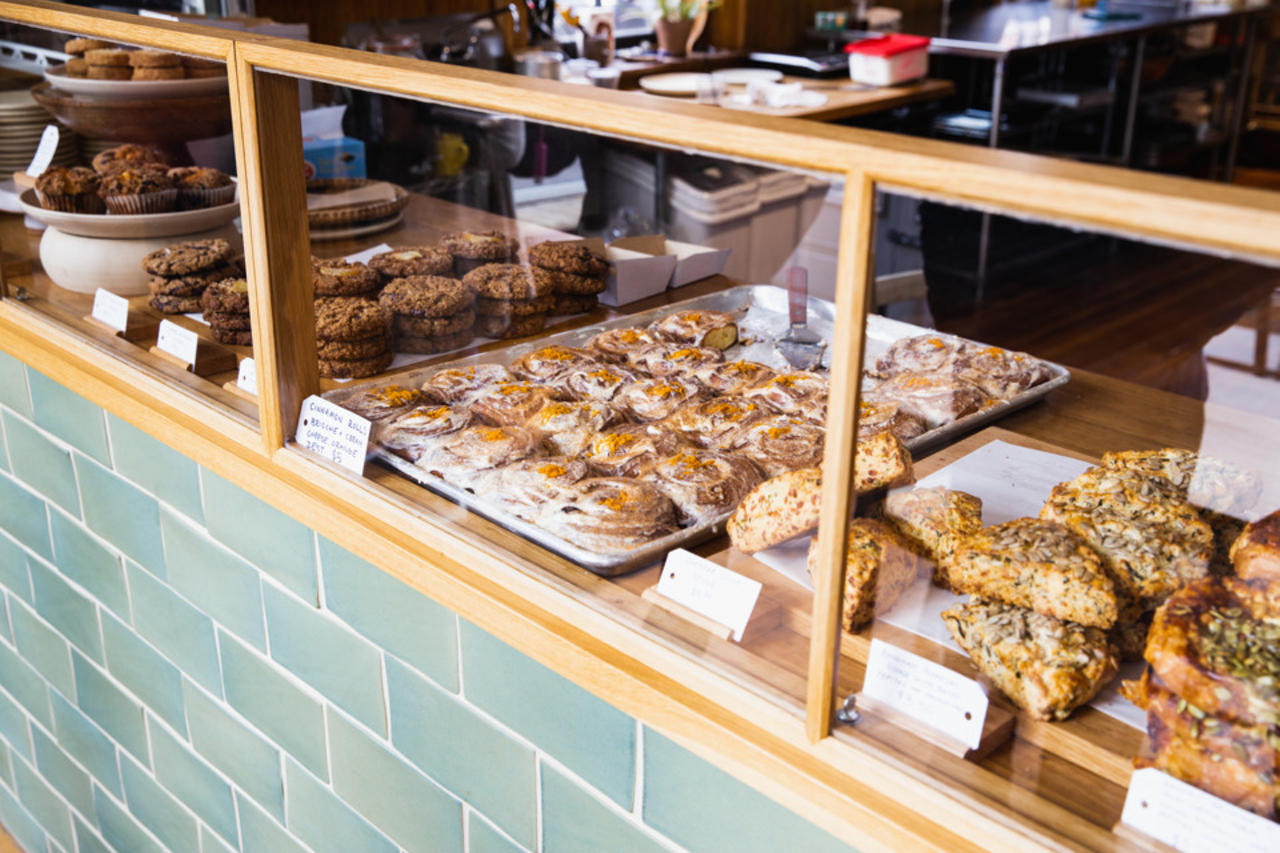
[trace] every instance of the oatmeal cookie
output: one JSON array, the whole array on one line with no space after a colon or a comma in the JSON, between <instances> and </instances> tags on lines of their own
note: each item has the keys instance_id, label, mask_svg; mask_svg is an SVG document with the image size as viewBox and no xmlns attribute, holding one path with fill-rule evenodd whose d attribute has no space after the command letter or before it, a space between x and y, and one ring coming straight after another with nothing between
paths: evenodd
<instances>
[{"instance_id":1,"label":"oatmeal cookie","mask_svg":"<svg viewBox=\"0 0 1280 853\"><path fill-rule=\"evenodd\" d=\"M188 313L197 313L202 310L200 296L185 296L153 295L150 300L151 307L160 312L169 314Z\"/></svg>"},{"instance_id":2,"label":"oatmeal cookie","mask_svg":"<svg viewBox=\"0 0 1280 853\"><path fill-rule=\"evenodd\" d=\"M111 43L97 39L85 37L78 37L67 40L64 45L64 52L73 56L79 56L84 54L90 50L95 50L108 49L112 47Z\"/></svg>"},{"instance_id":3,"label":"oatmeal cookie","mask_svg":"<svg viewBox=\"0 0 1280 853\"><path fill-rule=\"evenodd\" d=\"M388 323L388 314L378 302L358 297L332 297L315 300L317 338L323 340L352 340L368 338L381 334L385 336Z\"/></svg>"},{"instance_id":4,"label":"oatmeal cookie","mask_svg":"<svg viewBox=\"0 0 1280 853\"><path fill-rule=\"evenodd\" d=\"M555 296L545 296L532 299L491 299L479 297L476 303L476 312L482 315L496 317L522 317L534 314L548 314L555 302Z\"/></svg>"},{"instance_id":5,"label":"oatmeal cookie","mask_svg":"<svg viewBox=\"0 0 1280 853\"><path fill-rule=\"evenodd\" d=\"M84 56L87 62L92 66L122 67L126 68L130 67L130 51L116 48L105 47L86 50Z\"/></svg>"},{"instance_id":6,"label":"oatmeal cookie","mask_svg":"<svg viewBox=\"0 0 1280 853\"><path fill-rule=\"evenodd\" d=\"M604 292L607 287L606 279L602 277L591 277L540 268L535 266L531 268L535 278L543 279L554 293L558 295L594 295Z\"/></svg>"},{"instance_id":7,"label":"oatmeal cookie","mask_svg":"<svg viewBox=\"0 0 1280 853\"><path fill-rule=\"evenodd\" d=\"M530 263L537 267L578 276L599 279L606 274L608 267L606 260L584 245L552 241L548 241L529 247L528 254Z\"/></svg>"},{"instance_id":8,"label":"oatmeal cookie","mask_svg":"<svg viewBox=\"0 0 1280 853\"><path fill-rule=\"evenodd\" d=\"M133 75L133 69L127 66L101 65L88 64L86 71L86 77L90 79L111 80L131 80Z\"/></svg>"},{"instance_id":9,"label":"oatmeal cookie","mask_svg":"<svg viewBox=\"0 0 1280 853\"><path fill-rule=\"evenodd\" d=\"M154 276L148 285L152 294L163 295L199 295L212 283L229 278L240 277L240 270L234 264L223 264L207 270L203 270L180 276Z\"/></svg>"},{"instance_id":10,"label":"oatmeal cookie","mask_svg":"<svg viewBox=\"0 0 1280 853\"><path fill-rule=\"evenodd\" d=\"M452 255L443 249L428 247L401 247L377 255L369 260L368 266L386 278L392 279L410 276L443 276L452 277L454 267Z\"/></svg>"},{"instance_id":11,"label":"oatmeal cookie","mask_svg":"<svg viewBox=\"0 0 1280 853\"><path fill-rule=\"evenodd\" d=\"M551 282L535 276L529 268L516 264L487 264L468 272L462 280L478 297L503 300L514 299L533 299L552 295Z\"/></svg>"},{"instance_id":12,"label":"oatmeal cookie","mask_svg":"<svg viewBox=\"0 0 1280 853\"><path fill-rule=\"evenodd\" d=\"M319 358L329 360L360 360L371 359L387 353L389 349L387 340L383 335L368 338L352 340L330 340L317 342L317 354Z\"/></svg>"},{"instance_id":13,"label":"oatmeal cookie","mask_svg":"<svg viewBox=\"0 0 1280 853\"><path fill-rule=\"evenodd\" d=\"M313 282L316 296L352 296L376 292L382 283L378 273L364 264L348 262L340 259L323 260L320 264L313 266Z\"/></svg>"},{"instance_id":14,"label":"oatmeal cookie","mask_svg":"<svg viewBox=\"0 0 1280 853\"><path fill-rule=\"evenodd\" d=\"M182 67L178 55L165 51L150 49L132 50L128 56L128 64L136 69L143 68Z\"/></svg>"},{"instance_id":15,"label":"oatmeal cookie","mask_svg":"<svg viewBox=\"0 0 1280 853\"><path fill-rule=\"evenodd\" d=\"M543 313L517 317L507 317L488 315L478 315L475 329L478 334L491 338L502 339L522 337L540 332L545 326L547 314Z\"/></svg>"},{"instance_id":16,"label":"oatmeal cookie","mask_svg":"<svg viewBox=\"0 0 1280 853\"><path fill-rule=\"evenodd\" d=\"M439 247L450 254L454 260L455 274L460 276L482 265L494 263L506 263L516 258L519 247L517 241L499 232L491 231L464 231L447 235L439 241Z\"/></svg>"},{"instance_id":17,"label":"oatmeal cookie","mask_svg":"<svg viewBox=\"0 0 1280 853\"><path fill-rule=\"evenodd\" d=\"M558 316L586 313L593 311L599 306L599 298L593 294L586 295L568 294L557 294L553 305L550 311L551 315Z\"/></svg>"},{"instance_id":18,"label":"oatmeal cookie","mask_svg":"<svg viewBox=\"0 0 1280 853\"><path fill-rule=\"evenodd\" d=\"M455 279L441 276L418 276L414 275L395 279L385 286L379 296L379 302L388 311L394 314L426 319L452 317L470 308L475 300L471 290Z\"/></svg>"},{"instance_id":19,"label":"oatmeal cookie","mask_svg":"<svg viewBox=\"0 0 1280 853\"><path fill-rule=\"evenodd\" d=\"M364 378L378 374L386 370L390 366L393 356L389 351L380 355L365 359L341 360L319 358L319 371L321 376L335 379L358 378Z\"/></svg>"},{"instance_id":20,"label":"oatmeal cookie","mask_svg":"<svg viewBox=\"0 0 1280 853\"><path fill-rule=\"evenodd\" d=\"M211 327L211 335L215 341L223 344L239 346L251 346L253 342L252 339L252 332L249 330L241 330L227 329L216 327Z\"/></svg>"},{"instance_id":21,"label":"oatmeal cookie","mask_svg":"<svg viewBox=\"0 0 1280 853\"><path fill-rule=\"evenodd\" d=\"M470 332L474 326L477 313L472 309L466 309L450 316L435 318L422 318L396 313L392 315L392 333L398 337L424 337L454 335L464 331Z\"/></svg>"},{"instance_id":22,"label":"oatmeal cookie","mask_svg":"<svg viewBox=\"0 0 1280 853\"><path fill-rule=\"evenodd\" d=\"M79 56L69 56L65 66L65 72L67 77L76 78L86 78L88 75L88 62Z\"/></svg>"},{"instance_id":23,"label":"oatmeal cookie","mask_svg":"<svg viewBox=\"0 0 1280 853\"><path fill-rule=\"evenodd\" d=\"M249 313L249 297L247 280L237 277L224 279L210 284L203 293L201 300L204 311L214 313Z\"/></svg>"},{"instance_id":24,"label":"oatmeal cookie","mask_svg":"<svg viewBox=\"0 0 1280 853\"><path fill-rule=\"evenodd\" d=\"M476 338L471 328L454 333L428 336L408 335L397 335L395 339L396 350L400 352L419 354L435 354L460 349L470 344Z\"/></svg>"},{"instance_id":25,"label":"oatmeal cookie","mask_svg":"<svg viewBox=\"0 0 1280 853\"><path fill-rule=\"evenodd\" d=\"M132 69L131 79L137 81L145 81L182 79L186 77L185 70L179 65L172 66L156 66L136 67Z\"/></svg>"}]
</instances>

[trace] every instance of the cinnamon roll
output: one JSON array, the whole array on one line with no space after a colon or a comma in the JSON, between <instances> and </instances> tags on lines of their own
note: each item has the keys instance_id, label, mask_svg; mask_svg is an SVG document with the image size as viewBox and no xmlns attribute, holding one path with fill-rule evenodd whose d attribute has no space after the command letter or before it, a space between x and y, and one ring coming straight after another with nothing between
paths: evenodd
<instances>
[{"instance_id":1,"label":"cinnamon roll","mask_svg":"<svg viewBox=\"0 0 1280 853\"><path fill-rule=\"evenodd\" d=\"M442 438L473 425L473 416L467 408L458 406L429 405L418 407L375 427L373 439L379 444L394 453L414 462L439 443Z\"/></svg>"},{"instance_id":2,"label":"cinnamon roll","mask_svg":"<svg viewBox=\"0 0 1280 853\"><path fill-rule=\"evenodd\" d=\"M537 452L538 444L535 435L521 427L505 426L471 426L454 433L441 440L414 463L452 484L464 488L474 488L484 475L496 468L532 456Z\"/></svg>"},{"instance_id":3,"label":"cinnamon roll","mask_svg":"<svg viewBox=\"0 0 1280 853\"><path fill-rule=\"evenodd\" d=\"M644 329L628 328L618 328L600 332L586 342L585 348L597 353L606 360L617 362L625 361L628 353L642 346L658 342L659 338Z\"/></svg>"},{"instance_id":4,"label":"cinnamon roll","mask_svg":"<svg viewBox=\"0 0 1280 853\"><path fill-rule=\"evenodd\" d=\"M465 367L444 369L434 374L423 383L421 390L431 399L437 402L447 404L465 404L479 391L485 387L514 381L515 377L504 366L486 363Z\"/></svg>"},{"instance_id":5,"label":"cinnamon roll","mask_svg":"<svg viewBox=\"0 0 1280 853\"><path fill-rule=\"evenodd\" d=\"M724 312L701 310L686 310L667 315L653 322L649 327L650 332L663 339L698 346L705 346L723 350L734 344L738 338L737 324L733 315Z\"/></svg>"},{"instance_id":6,"label":"cinnamon roll","mask_svg":"<svg viewBox=\"0 0 1280 853\"><path fill-rule=\"evenodd\" d=\"M627 363L633 367L655 377L691 375L700 368L723 361L723 353L718 349L671 342L663 342L648 345L631 351L627 356Z\"/></svg>"},{"instance_id":7,"label":"cinnamon roll","mask_svg":"<svg viewBox=\"0 0 1280 853\"><path fill-rule=\"evenodd\" d=\"M751 462L741 457L713 450L691 448L660 461L642 478L655 485L671 498L676 507L678 520L682 527L693 525L722 516L732 511L746 494L763 480L760 470Z\"/></svg>"},{"instance_id":8,"label":"cinnamon roll","mask_svg":"<svg viewBox=\"0 0 1280 853\"><path fill-rule=\"evenodd\" d=\"M825 401L828 395L829 385L828 378L821 374L809 371L797 371L779 374L743 392L744 396L765 401L769 406L782 413L799 413L807 401L818 399Z\"/></svg>"},{"instance_id":9,"label":"cinnamon roll","mask_svg":"<svg viewBox=\"0 0 1280 853\"><path fill-rule=\"evenodd\" d=\"M570 368L585 364L594 364L595 360L593 354L584 349L560 345L551 345L534 350L514 360L510 365L511 372L521 379L527 381L549 379Z\"/></svg>"},{"instance_id":10,"label":"cinnamon roll","mask_svg":"<svg viewBox=\"0 0 1280 853\"><path fill-rule=\"evenodd\" d=\"M865 396L866 401L876 404L886 402L896 403L902 410L919 418L931 429L947 424L992 404L994 400L979 388L965 381L947 376L904 373L885 380Z\"/></svg>"},{"instance_id":11,"label":"cinnamon roll","mask_svg":"<svg viewBox=\"0 0 1280 853\"><path fill-rule=\"evenodd\" d=\"M340 403L343 408L369 420L376 422L390 419L427 402L426 396L418 390L393 384L357 393L347 398Z\"/></svg>"},{"instance_id":12,"label":"cinnamon roll","mask_svg":"<svg viewBox=\"0 0 1280 853\"><path fill-rule=\"evenodd\" d=\"M584 452L584 457L595 471L604 476L634 476L650 468L660 459L671 455L681 448L682 442L678 435L657 424L634 424L614 428L593 438Z\"/></svg>"},{"instance_id":13,"label":"cinnamon roll","mask_svg":"<svg viewBox=\"0 0 1280 853\"><path fill-rule=\"evenodd\" d=\"M555 509L540 515L540 523L547 531L583 549L597 553L609 554L629 551L677 531L676 512L670 498L652 484L626 478L587 478L574 485L569 500Z\"/></svg>"},{"instance_id":14,"label":"cinnamon roll","mask_svg":"<svg viewBox=\"0 0 1280 853\"><path fill-rule=\"evenodd\" d=\"M597 364L589 366L581 366L569 369L558 377L557 385L575 399L608 402L613 400L620 388L641 378L638 373L623 366L612 364Z\"/></svg>"},{"instance_id":15,"label":"cinnamon roll","mask_svg":"<svg viewBox=\"0 0 1280 853\"><path fill-rule=\"evenodd\" d=\"M470 407L477 416L491 423L501 425L522 425L540 409L558 396L554 390L526 382L513 382L488 387L480 390L473 396Z\"/></svg>"},{"instance_id":16,"label":"cinnamon roll","mask_svg":"<svg viewBox=\"0 0 1280 853\"><path fill-rule=\"evenodd\" d=\"M903 410L898 404L888 400L870 401L864 399L860 402L857 432L857 439L866 439L883 432L888 432L905 441L923 434L926 430L925 424L919 417Z\"/></svg>"},{"instance_id":17,"label":"cinnamon roll","mask_svg":"<svg viewBox=\"0 0 1280 853\"><path fill-rule=\"evenodd\" d=\"M757 464L769 478L786 472L821 466L826 431L823 426L793 415L779 414L766 417L749 425L735 434L729 448Z\"/></svg>"},{"instance_id":18,"label":"cinnamon roll","mask_svg":"<svg viewBox=\"0 0 1280 853\"><path fill-rule=\"evenodd\" d=\"M536 523L545 509L558 507L573 497L572 486L590 475L586 461L559 456L547 457L529 457L493 470L483 478L476 491L503 509L524 520Z\"/></svg>"},{"instance_id":19,"label":"cinnamon roll","mask_svg":"<svg viewBox=\"0 0 1280 853\"><path fill-rule=\"evenodd\" d=\"M701 447L722 449L728 445L734 435L743 428L775 412L764 403L739 396L725 396L687 403L676 410L664 423L693 443Z\"/></svg>"},{"instance_id":20,"label":"cinnamon roll","mask_svg":"<svg viewBox=\"0 0 1280 853\"><path fill-rule=\"evenodd\" d=\"M765 365L750 361L738 361L718 364L701 368L694 373L696 380L716 394L727 395L735 395L743 393L746 389L765 382L777 375L777 371Z\"/></svg>"},{"instance_id":21,"label":"cinnamon roll","mask_svg":"<svg viewBox=\"0 0 1280 853\"><path fill-rule=\"evenodd\" d=\"M705 390L690 380L678 377L667 377L640 380L629 384L620 389L614 399L614 403L635 420L644 422L661 420L671 415L677 407L689 401L702 399L707 396Z\"/></svg>"},{"instance_id":22,"label":"cinnamon roll","mask_svg":"<svg viewBox=\"0 0 1280 853\"><path fill-rule=\"evenodd\" d=\"M529 418L525 425L540 438L550 453L568 456L578 456L588 447L594 437L625 420L622 414L610 404L593 401L561 402L547 403Z\"/></svg>"}]
</instances>

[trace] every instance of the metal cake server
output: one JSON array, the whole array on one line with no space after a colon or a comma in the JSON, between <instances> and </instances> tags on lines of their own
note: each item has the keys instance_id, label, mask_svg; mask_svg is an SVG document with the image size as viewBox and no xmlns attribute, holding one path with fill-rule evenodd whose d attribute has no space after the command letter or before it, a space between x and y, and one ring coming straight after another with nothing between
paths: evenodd
<instances>
[{"instance_id":1,"label":"metal cake server","mask_svg":"<svg viewBox=\"0 0 1280 853\"><path fill-rule=\"evenodd\" d=\"M807 327L807 270L802 267L790 267L788 271L788 299L790 326L788 330L777 342L777 348L792 367L801 370L810 370L819 364L825 347L822 337Z\"/></svg>"}]
</instances>

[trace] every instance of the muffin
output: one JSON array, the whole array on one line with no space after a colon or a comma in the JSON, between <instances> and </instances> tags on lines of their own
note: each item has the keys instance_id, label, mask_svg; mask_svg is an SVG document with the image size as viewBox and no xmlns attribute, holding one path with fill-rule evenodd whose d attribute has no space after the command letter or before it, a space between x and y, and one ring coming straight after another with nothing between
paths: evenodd
<instances>
[{"instance_id":1,"label":"muffin","mask_svg":"<svg viewBox=\"0 0 1280 853\"><path fill-rule=\"evenodd\" d=\"M132 166L123 167L102 177L100 191L109 213L120 215L137 215L172 211L175 207L178 193L169 177L162 171L149 169L144 166L140 168Z\"/></svg>"},{"instance_id":2,"label":"muffin","mask_svg":"<svg viewBox=\"0 0 1280 853\"><path fill-rule=\"evenodd\" d=\"M142 145L131 143L127 143L99 152L92 160L92 165L95 171L101 174L105 174L127 166L135 166L141 163L164 165L161 159L152 148Z\"/></svg>"},{"instance_id":3,"label":"muffin","mask_svg":"<svg viewBox=\"0 0 1280 853\"><path fill-rule=\"evenodd\" d=\"M83 167L67 168L50 168L40 175L35 184L38 199L42 207L46 209L75 213L102 214L106 209L104 201L99 194L100 176L91 169Z\"/></svg>"},{"instance_id":4,"label":"muffin","mask_svg":"<svg viewBox=\"0 0 1280 853\"><path fill-rule=\"evenodd\" d=\"M167 173L178 192L177 206L179 210L190 210L220 206L232 202L235 197L235 186L230 176L217 169L196 166L171 168Z\"/></svg>"}]
</instances>

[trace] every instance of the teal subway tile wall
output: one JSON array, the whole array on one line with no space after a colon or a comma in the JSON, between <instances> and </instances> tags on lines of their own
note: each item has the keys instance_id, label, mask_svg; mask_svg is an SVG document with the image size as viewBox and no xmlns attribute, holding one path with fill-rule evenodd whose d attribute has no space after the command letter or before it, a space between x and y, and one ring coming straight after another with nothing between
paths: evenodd
<instances>
[{"instance_id":1,"label":"teal subway tile wall","mask_svg":"<svg viewBox=\"0 0 1280 853\"><path fill-rule=\"evenodd\" d=\"M0 767L0 821L27 853L196 853L380 853L677 853L852 850L609 704L162 443L7 355L0 354Z\"/></svg>"}]
</instances>

